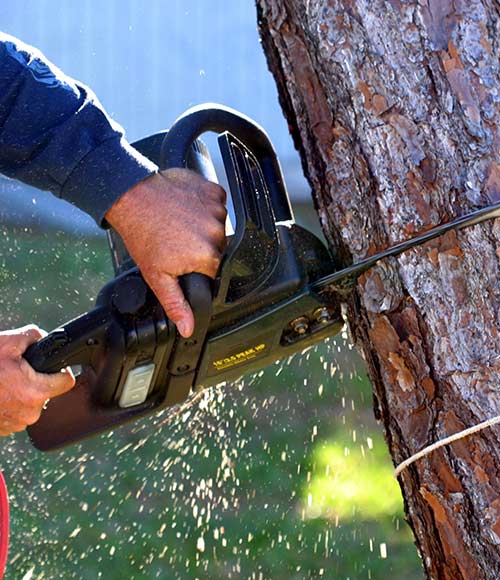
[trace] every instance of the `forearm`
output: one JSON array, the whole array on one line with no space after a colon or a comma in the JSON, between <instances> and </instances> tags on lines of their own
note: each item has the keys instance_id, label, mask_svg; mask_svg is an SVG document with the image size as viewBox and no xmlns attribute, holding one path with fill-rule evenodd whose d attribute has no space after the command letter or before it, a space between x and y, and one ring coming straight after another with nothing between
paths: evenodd
<instances>
[{"instance_id":1,"label":"forearm","mask_svg":"<svg viewBox=\"0 0 500 580\"><path fill-rule=\"evenodd\" d=\"M156 171L157 167L131 147L124 139L122 129L108 117L93 93L83 85L66 76L35 50L0 32L0 172L41 189L46 189L78 206L93 217L100 224L106 212L120 196L134 185Z\"/></svg>"}]
</instances>

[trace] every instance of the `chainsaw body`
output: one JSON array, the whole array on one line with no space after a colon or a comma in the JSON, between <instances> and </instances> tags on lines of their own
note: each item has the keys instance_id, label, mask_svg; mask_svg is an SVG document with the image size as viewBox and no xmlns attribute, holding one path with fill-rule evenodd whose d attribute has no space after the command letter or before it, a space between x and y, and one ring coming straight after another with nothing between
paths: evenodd
<instances>
[{"instance_id":1,"label":"chainsaw body","mask_svg":"<svg viewBox=\"0 0 500 580\"><path fill-rule=\"evenodd\" d=\"M170 130L146 138L133 145L162 168L188 167L214 181L215 174L209 153L198 137L208 131L216 132L233 204L236 222L215 281L196 273L181 277L180 282L195 315L195 333L188 339L182 338L145 282L116 232L110 231L109 239L116 276L99 292L94 309L57 329L28 349L24 357L39 372L55 372L67 365L81 368L74 390L50 401L38 422L27 429L33 444L41 450L57 449L136 418L182 402L195 390L236 378L264 367L340 331L343 325L339 305L315 288L315 283L334 271L331 258L322 241L295 223L277 156L265 132L249 118L219 106L194 108L179 119Z\"/></svg>"}]
</instances>

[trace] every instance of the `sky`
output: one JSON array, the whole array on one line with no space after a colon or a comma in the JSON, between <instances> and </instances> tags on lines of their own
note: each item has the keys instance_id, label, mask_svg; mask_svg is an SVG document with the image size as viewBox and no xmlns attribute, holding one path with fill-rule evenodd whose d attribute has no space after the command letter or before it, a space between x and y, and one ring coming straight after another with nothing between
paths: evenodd
<instances>
[{"instance_id":1,"label":"sky","mask_svg":"<svg viewBox=\"0 0 500 580\"><path fill-rule=\"evenodd\" d=\"M248 0L156 0L80 0L76 2L65 0L17 0L0 4L1 29L38 48L66 73L91 87L110 115L123 126L130 142L166 128L187 108L205 102L218 102L239 110L253 118L267 130L278 152L292 198L308 196L308 189L279 104L274 80L268 70L258 36L255 4ZM9 195L17 211L37 216L65 214L67 208L57 205L50 196L33 193L37 201L37 213L33 213L31 199L22 199L17 188L11 194L3 188L0 194L6 208L5 197ZM92 226L86 218L79 217L80 222Z\"/></svg>"}]
</instances>

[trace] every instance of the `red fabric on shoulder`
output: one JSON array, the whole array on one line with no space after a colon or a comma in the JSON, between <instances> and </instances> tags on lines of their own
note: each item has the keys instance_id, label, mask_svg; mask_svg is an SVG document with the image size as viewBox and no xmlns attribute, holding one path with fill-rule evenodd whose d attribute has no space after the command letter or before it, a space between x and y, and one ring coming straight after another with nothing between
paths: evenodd
<instances>
[{"instance_id":1,"label":"red fabric on shoulder","mask_svg":"<svg viewBox=\"0 0 500 580\"><path fill-rule=\"evenodd\" d=\"M8 548L9 544L9 508L7 488L2 472L0 470L0 580L3 578L4 573L7 561Z\"/></svg>"}]
</instances>

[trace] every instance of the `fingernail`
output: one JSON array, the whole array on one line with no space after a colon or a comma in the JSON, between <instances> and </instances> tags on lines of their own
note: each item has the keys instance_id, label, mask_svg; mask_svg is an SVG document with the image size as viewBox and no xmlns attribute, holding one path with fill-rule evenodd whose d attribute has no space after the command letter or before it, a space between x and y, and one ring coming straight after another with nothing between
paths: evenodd
<instances>
[{"instance_id":1,"label":"fingernail","mask_svg":"<svg viewBox=\"0 0 500 580\"><path fill-rule=\"evenodd\" d=\"M188 325L185 320L182 320L177 323L177 327L178 329L180 334L185 338L187 338L189 334L189 330Z\"/></svg>"}]
</instances>

